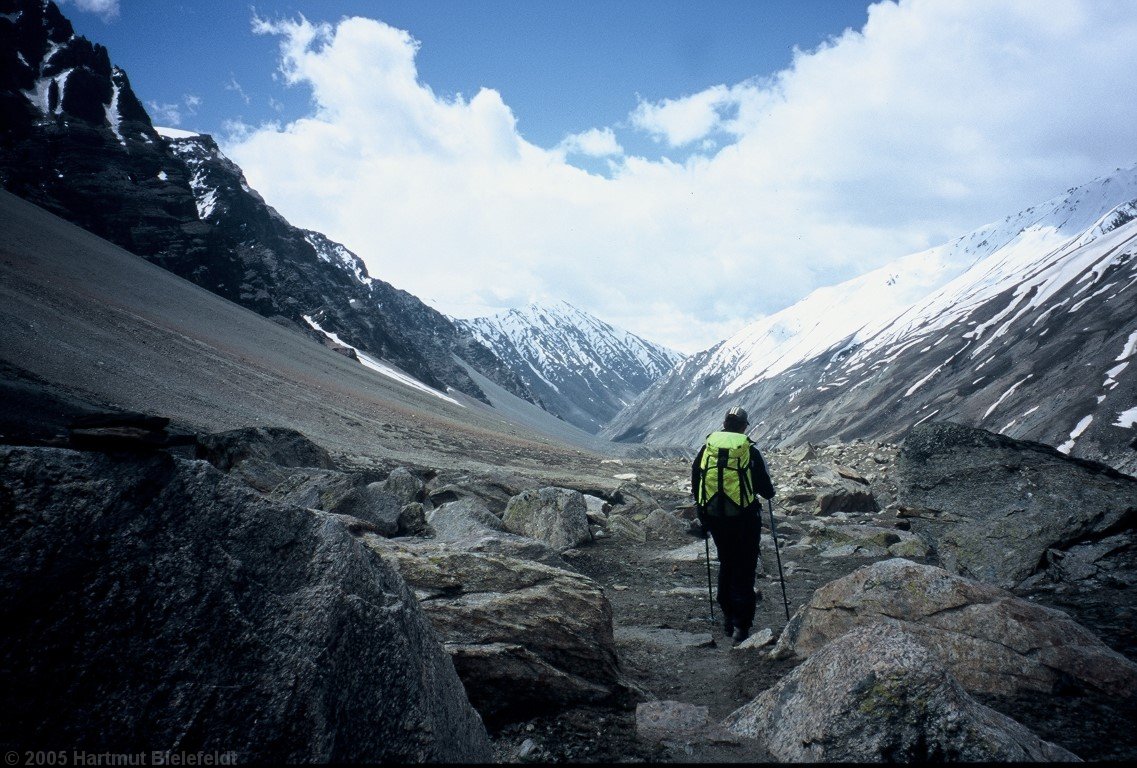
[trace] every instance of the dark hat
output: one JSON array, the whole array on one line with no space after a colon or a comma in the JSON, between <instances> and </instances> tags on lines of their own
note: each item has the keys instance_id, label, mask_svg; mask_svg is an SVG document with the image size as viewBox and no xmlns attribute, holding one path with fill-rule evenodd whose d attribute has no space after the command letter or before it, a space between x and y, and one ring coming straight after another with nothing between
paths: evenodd
<instances>
[{"instance_id":1,"label":"dark hat","mask_svg":"<svg viewBox=\"0 0 1137 768\"><path fill-rule=\"evenodd\" d=\"M745 425L749 424L748 415L744 408L736 406L730 409L727 413L724 421L733 421Z\"/></svg>"}]
</instances>

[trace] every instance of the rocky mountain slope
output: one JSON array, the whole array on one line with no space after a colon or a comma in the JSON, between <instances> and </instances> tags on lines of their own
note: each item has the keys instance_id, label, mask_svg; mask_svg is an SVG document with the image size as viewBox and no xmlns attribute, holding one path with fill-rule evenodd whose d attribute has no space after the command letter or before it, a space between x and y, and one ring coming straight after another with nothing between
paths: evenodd
<instances>
[{"instance_id":1,"label":"rocky mountain slope","mask_svg":"<svg viewBox=\"0 0 1137 768\"><path fill-rule=\"evenodd\" d=\"M177 132L160 135L132 90L125 72L111 64L106 49L74 34L71 24L50 0L0 0L0 183L5 188L228 299L324 340L336 334L343 342L385 360L436 390L454 389L484 401L487 397L455 355L513 394L531 400L528 391L494 355L418 299L368 275L359 258L322 235L293 227L248 186L239 168L222 155L211 137Z\"/></svg>"},{"instance_id":2,"label":"rocky mountain slope","mask_svg":"<svg viewBox=\"0 0 1137 768\"><path fill-rule=\"evenodd\" d=\"M493 316L456 321L459 326L505 361L548 410L587 431L596 432L651 384L669 371L682 358L680 354L611 325L563 301L547 306L535 304Z\"/></svg>"},{"instance_id":3,"label":"rocky mountain slope","mask_svg":"<svg viewBox=\"0 0 1137 768\"><path fill-rule=\"evenodd\" d=\"M740 403L751 410L761 439L769 445L861 437L893 437L925 419L952 419L1020 438L1045 442L1073 455L1102 459L1133 472L1137 462L1133 449L1137 380L1128 369L1137 351L1137 202L1137 170L1128 168L934 248L845 283L815 292L795 306L755 323L716 346L689 358L615 419L602 433L619 440L694 444L712 427L730 404Z\"/></svg>"}]
</instances>

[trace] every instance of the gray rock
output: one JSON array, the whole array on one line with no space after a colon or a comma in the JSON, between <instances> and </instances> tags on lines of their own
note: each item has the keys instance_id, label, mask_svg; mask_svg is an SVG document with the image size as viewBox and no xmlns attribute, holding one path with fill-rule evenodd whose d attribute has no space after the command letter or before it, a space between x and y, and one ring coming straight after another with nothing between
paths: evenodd
<instances>
[{"instance_id":1,"label":"gray rock","mask_svg":"<svg viewBox=\"0 0 1137 768\"><path fill-rule=\"evenodd\" d=\"M817 512L821 515L832 515L838 513L871 513L879 511L879 506L874 496L868 487L858 482L839 477L836 482L815 489L817 496Z\"/></svg>"},{"instance_id":2,"label":"gray rock","mask_svg":"<svg viewBox=\"0 0 1137 768\"><path fill-rule=\"evenodd\" d=\"M817 457L816 451L811 443L807 442L804 444L788 450L786 457L787 460L796 464L801 464L810 461L814 461Z\"/></svg>"},{"instance_id":3,"label":"gray rock","mask_svg":"<svg viewBox=\"0 0 1137 768\"><path fill-rule=\"evenodd\" d=\"M995 587L954 575L942 569L897 558L865 566L818 589L809 602L796 612L778 640L773 656L805 658L853 627L888 621L896 622L938 656L961 684L971 691L1009 695L1025 692L1053 693L1074 684L1120 697L1137 693L1137 665L1103 644L1096 636L1061 612L1023 600Z\"/></svg>"},{"instance_id":4,"label":"gray rock","mask_svg":"<svg viewBox=\"0 0 1137 768\"><path fill-rule=\"evenodd\" d=\"M711 724L708 707L675 701L650 701L637 704L635 716L637 738L650 743L665 742L691 742L703 739Z\"/></svg>"},{"instance_id":5,"label":"gray rock","mask_svg":"<svg viewBox=\"0 0 1137 768\"><path fill-rule=\"evenodd\" d=\"M361 539L395 566L418 595L423 609L451 655L474 705L490 725L530 717L537 709L546 711L625 697L631 691L623 682L614 645L611 608L600 586L586 576L528 561L491 554L455 551L446 544L410 539L386 539L366 533Z\"/></svg>"},{"instance_id":6,"label":"gray rock","mask_svg":"<svg viewBox=\"0 0 1137 768\"><path fill-rule=\"evenodd\" d=\"M314 443L301 433L291 429L270 427L250 427L219 433L199 435L197 439L197 457L208 461L222 471L236 476L257 490L267 494L291 476L290 468L336 469L335 464L326 450Z\"/></svg>"},{"instance_id":7,"label":"gray rock","mask_svg":"<svg viewBox=\"0 0 1137 768\"><path fill-rule=\"evenodd\" d=\"M290 470L286 473L280 472L281 480L265 493L274 500L282 503L327 511L332 509L353 491L367 482L364 476L349 474L333 470L301 468Z\"/></svg>"},{"instance_id":8,"label":"gray rock","mask_svg":"<svg viewBox=\"0 0 1137 768\"><path fill-rule=\"evenodd\" d=\"M380 557L360 546L337 517L271 501L206 464L162 455L138 458L46 449L0 448L0 604L6 623L0 641L1 742L35 750L73 743L93 752L145 752L156 749L235 752L243 762L479 762L491 759L488 737L438 639L403 580Z\"/></svg>"},{"instance_id":9,"label":"gray rock","mask_svg":"<svg viewBox=\"0 0 1137 768\"><path fill-rule=\"evenodd\" d=\"M416 536L428 533L432 530L427 522L423 505L417 501L405 505L400 512L397 521L397 536Z\"/></svg>"},{"instance_id":10,"label":"gray rock","mask_svg":"<svg viewBox=\"0 0 1137 768\"><path fill-rule=\"evenodd\" d=\"M646 542L646 534L642 526L632 520L628 517L622 514L612 514L608 519L608 532L614 536L627 539L636 542L642 543Z\"/></svg>"},{"instance_id":11,"label":"gray rock","mask_svg":"<svg viewBox=\"0 0 1137 768\"><path fill-rule=\"evenodd\" d=\"M931 510L911 517L912 529L929 539L947 570L1006 588L1015 587L1036 572L1049 549L1062 549L1070 542L1102 538L1113 533L1120 522L1137 511L1137 479L1119 473L1102 464L1068 457L1045 445L1018 441L985 431L948 423L933 423L914 428L902 445L895 472L900 500L904 507Z\"/></svg>"},{"instance_id":12,"label":"gray rock","mask_svg":"<svg viewBox=\"0 0 1137 768\"><path fill-rule=\"evenodd\" d=\"M585 502L580 492L563 488L548 487L524 491L509 500L502 519L505 529L513 533L527 536L544 541L554 548L563 551L591 541Z\"/></svg>"},{"instance_id":13,"label":"gray rock","mask_svg":"<svg viewBox=\"0 0 1137 768\"><path fill-rule=\"evenodd\" d=\"M375 525L380 533L385 536L394 536L400 534L400 518L404 505L397 496L384 490L383 482L374 482L354 489L327 511L337 514L352 516Z\"/></svg>"},{"instance_id":14,"label":"gray rock","mask_svg":"<svg viewBox=\"0 0 1137 768\"><path fill-rule=\"evenodd\" d=\"M394 496L401 504L405 505L417 502L421 503L426 500L425 486L421 479L409 470L403 467L396 467L383 482L381 486L384 491Z\"/></svg>"},{"instance_id":15,"label":"gray rock","mask_svg":"<svg viewBox=\"0 0 1137 768\"><path fill-rule=\"evenodd\" d=\"M1077 761L1077 757L1056 745L1041 740L1021 724L973 700L935 657L911 636L894 626L878 624L854 629L823 648L770 689L724 719L724 727L741 737L760 738L776 760L790 762L1036 762Z\"/></svg>"},{"instance_id":16,"label":"gray rock","mask_svg":"<svg viewBox=\"0 0 1137 768\"><path fill-rule=\"evenodd\" d=\"M599 521L606 520L612 509L611 504L604 499L590 494L583 494L586 505L587 512L590 518Z\"/></svg>"},{"instance_id":17,"label":"gray rock","mask_svg":"<svg viewBox=\"0 0 1137 768\"><path fill-rule=\"evenodd\" d=\"M772 643L774 638L772 629L767 627L762 629L761 631L752 635L742 642L734 646L732 650L743 650L760 649Z\"/></svg>"},{"instance_id":18,"label":"gray rock","mask_svg":"<svg viewBox=\"0 0 1137 768\"><path fill-rule=\"evenodd\" d=\"M483 535L491 531L503 531L504 527L501 521L478 499L471 497L467 497L446 503L430 511L427 515L427 521L439 539L457 541Z\"/></svg>"},{"instance_id":19,"label":"gray rock","mask_svg":"<svg viewBox=\"0 0 1137 768\"><path fill-rule=\"evenodd\" d=\"M892 546L904 544L908 551L924 553L920 557L926 554L927 548L916 535L893 528L883 528L869 525L850 524L846 525L830 525L810 530L810 543L824 550L828 549L854 547L849 553L864 557L883 557L889 554ZM823 556L834 556L823 551Z\"/></svg>"},{"instance_id":20,"label":"gray rock","mask_svg":"<svg viewBox=\"0 0 1137 768\"><path fill-rule=\"evenodd\" d=\"M685 540L687 536L688 524L680 520L675 516L661 509L656 509L646 518L642 526L647 539L668 541Z\"/></svg>"},{"instance_id":21,"label":"gray rock","mask_svg":"<svg viewBox=\"0 0 1137 768\"><path fill-rule=\"evenodd\" d=\"M435 478L430 482L428 493L433 504L438 505L462 498L472 497L478 499L494 514L500 518L511 498L524 491L538 489L542 485L532 478L506 472L473 475L449 473Z\"/></svg>"}]
</instances>

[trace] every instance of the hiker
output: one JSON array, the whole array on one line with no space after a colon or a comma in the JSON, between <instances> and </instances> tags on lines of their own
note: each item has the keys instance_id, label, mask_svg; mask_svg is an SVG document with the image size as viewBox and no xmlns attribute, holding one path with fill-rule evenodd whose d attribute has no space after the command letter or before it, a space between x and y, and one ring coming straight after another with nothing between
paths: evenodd
<instances>
[{"instance_id":1,"label":"hiker","mask_svg":"<svg viewBox=\"0 0 1137 768\"><path fill-rule=\"evenodd\" d=\"M720 563L717 600L724 614L724 632L738 644L749 636L756 605L754 582L759 554L761 498L772 499L775 491L762 456L747 435L748 415L742 407L731 407L724 420L722 430L710 434L692 463L692 493L695 498L701 530L696 532L704 538L709 534L715 542Z\"/></svg>"}]
</instances>

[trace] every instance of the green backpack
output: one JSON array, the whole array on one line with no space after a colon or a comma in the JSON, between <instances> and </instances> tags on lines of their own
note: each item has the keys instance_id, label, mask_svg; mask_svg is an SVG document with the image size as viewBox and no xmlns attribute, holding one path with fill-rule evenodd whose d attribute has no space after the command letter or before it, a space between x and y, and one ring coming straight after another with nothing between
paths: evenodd
<instances>
[{"instance_id":1,"label":"green backpack","mask_svg":"<svg viewBox=\"0 0 1137 768\"><path fill-rule=\"evenodd\" d=\"M718 431L708 436L700 466L700 479L697 491L696 502L704 514L715 516L738 516L756 499L750 478L750 440L746 435L734 432Z\"/></svg>"}]
</instances>

